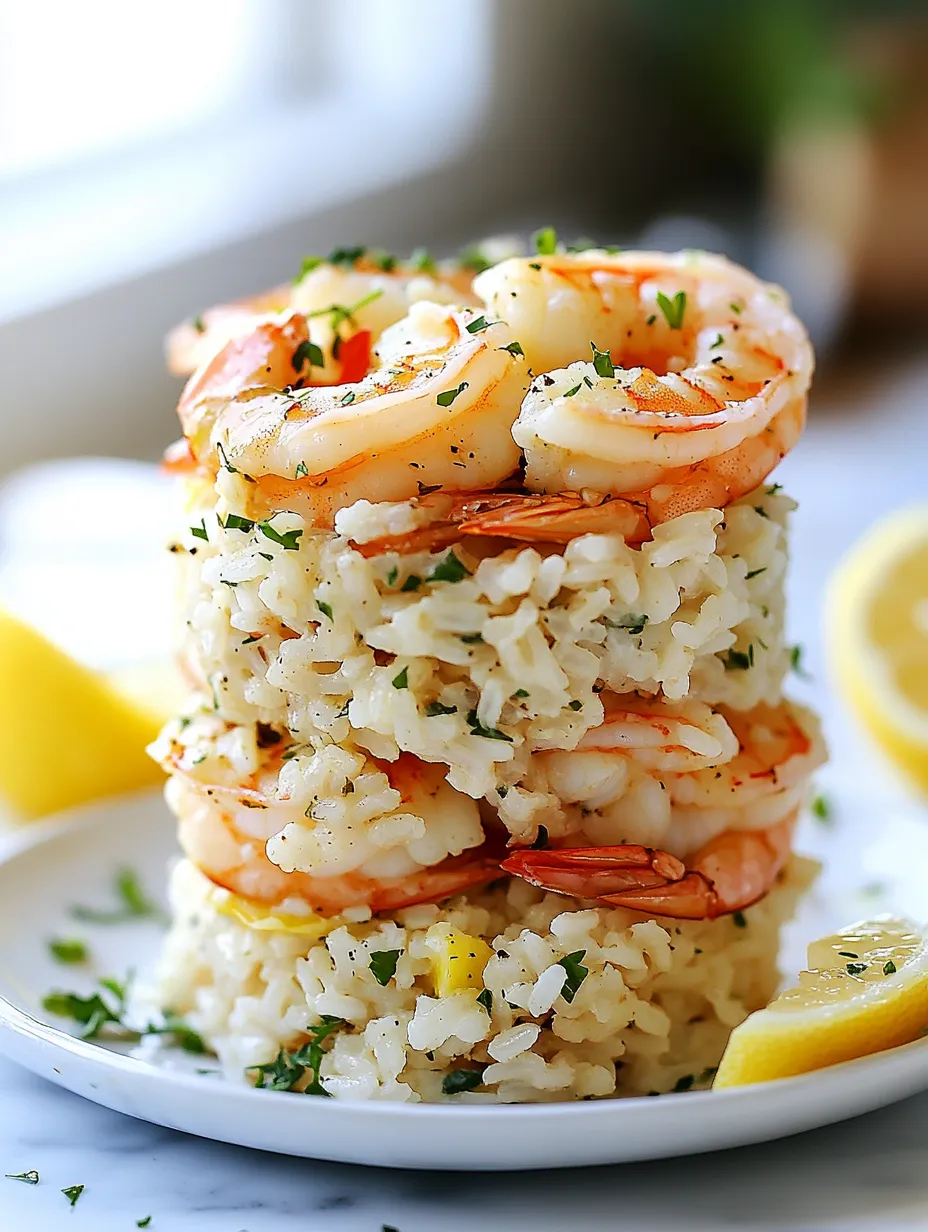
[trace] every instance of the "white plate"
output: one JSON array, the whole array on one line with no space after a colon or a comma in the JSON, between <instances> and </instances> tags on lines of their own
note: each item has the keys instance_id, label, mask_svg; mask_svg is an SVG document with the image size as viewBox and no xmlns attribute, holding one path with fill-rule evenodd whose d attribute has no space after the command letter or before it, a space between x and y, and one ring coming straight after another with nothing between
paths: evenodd
<instances>
[{"instance_id":1,"label":"white plate","mask_svg":"<svg viewBox=\"0 0 928 1232\"><path fill-rule=\"evenodd\" d=\"M884 1105L928 1087L928 1040L804 1077L735 1090L572 1104L457 1107L340 1101L263 1091L141 1061L75 1038L50 1023L41 1008L42 996L52 987L81 987L80 969L54 964L46 949L50 935L89 935L99 974L119 974L152 961L161 933L151 922L105 926L77 925L67 912L75 902L107 903L114 870L122 865L138 869L150 890L163 890L165 866L174 849L172 825L159 796L147 795L99 805L26 834L0 862L0 1051L45 1078L102 1105L145 1120L215 1140L299 1156L394 1167L498 1170L540 1168L649 1159L759 1142L834 1122Z\"/></svg>"}]
</instances>

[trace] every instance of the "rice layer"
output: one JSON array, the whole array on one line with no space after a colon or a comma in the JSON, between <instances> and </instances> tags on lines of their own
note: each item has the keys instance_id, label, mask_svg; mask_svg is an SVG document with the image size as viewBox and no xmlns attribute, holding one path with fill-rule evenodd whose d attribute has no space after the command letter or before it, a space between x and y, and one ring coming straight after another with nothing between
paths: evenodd
<instances>
[{"instance_id":1,"label":"rice layer","mask_svg":"<svg viewBox=\"0 0 928 1232\"><path fill-rule=\"evenodd\" d=\"M183 1014L216 1051L228 1076L242 1081L246 1067L272 1062L281 1047L296 1047L323 1014L342 1020L320 1069L325 1090L334 1097L437 1101L459 1070L482 1069L481 1085L456 1100L505 1102L572 1099L686 1089L710 1079L732 1028L774 993L779 931L814 872L810 862L794 858L769 895L747 911L715 921L661 921L536 890L517 880L442 904L418 906L364 923L339 926L322 940L249 928L219 911L211 884L186 861L176 867L171 888L175 922L167 941L152 999ZM436 963L452 929L489 943L493 953L475 987L436 996ZM371 969L371 955L397 952L395 970L382 984Z\"/></svg>"}]
</instances>

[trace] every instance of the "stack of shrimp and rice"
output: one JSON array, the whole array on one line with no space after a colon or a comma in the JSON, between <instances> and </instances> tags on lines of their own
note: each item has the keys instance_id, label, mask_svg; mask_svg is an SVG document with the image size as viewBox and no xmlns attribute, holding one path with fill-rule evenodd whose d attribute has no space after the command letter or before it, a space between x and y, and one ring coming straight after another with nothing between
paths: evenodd
<instances>
[{"instance_id":1,"label":"stack of shrimp and rice","mask_svg":"<svg viewBox=\"0 0 928 1232\"><path fill-rule=\"evenodd\" d=\"M185 856L172 877L174 924L161 962L157 998L187 1016L231 1073L264 1082L304 1043L327 1037L314 1088L336 1097L402 1100L555 1100L668 1091L707 1081L733 1027L774 993L779 931L809 879L808 864L790 853L794 824L823 751L813 716L785 699L784 579L790 499L767 477L801 432L812 365L811 347L784 294L717 256L592 251L507 258L478 274L341 252L263 300L215 310L172 337L174 368L194 371L178 406L186 441L172 459L185 474L192 530L173 546L183 563L183 658L196 698L157 743Z\"/></svg>"}]
</instances>

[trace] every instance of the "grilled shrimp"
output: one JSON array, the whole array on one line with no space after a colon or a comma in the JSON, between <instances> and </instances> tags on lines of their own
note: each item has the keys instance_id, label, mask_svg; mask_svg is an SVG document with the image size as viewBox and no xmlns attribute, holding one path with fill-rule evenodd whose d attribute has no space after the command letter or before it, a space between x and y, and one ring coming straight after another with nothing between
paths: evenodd
<instances>
[{"instance_id":1,"label":"grilled shrimp","mask_svg":"<svg viewBox=\"0 0 928 1232\"><path fill-rule=\"evenodd\" d=\"M488 322L474 310L418 303L408 317L387 329L376 349L373 369L357 381L335 387L292 388L306 336L305 321L294 313L283 323L264 323L246 337L231 342L191 379L178 407L192 456L199 465L247 476L238 493L242 512L259 514L285 508L304 515L313 525L332 526L336 511L359 500L402 501L437 487L451 493L496 486L517 469L519 454L510 432L513 413L527 387L526 364L505 324Z\"/></svg>"},{"instance_id":2,"label":"grilled shrimp","mask_svg":"<svg viewBox=\"0 0 928 1232\"><path fill-rule=\"evenodd\" d=\"M304 800L283 793L278 784L279 763L273 763L242 786L201 781L184 763L181 749L175 747L164 764L172 773L165 794L179 821L179 839L186 856L216 885L261 904L275 907L295 898L319 914L332 915L352 907L365 906L376 912L442 899L497 876L502 849L485 840L477 804L445 783L443 767L430 766L407 754L394 763L367 763L361 774L345 778L348 806L358 792L354 818L336 817L339 800L321 801L304 809ZM368 794L385 792L389 811L380 814L366 808Z\"/></svg>"},{"instance_id":3,"label":"grilled shrimp","mask_svg":"<svg viewBox=\"0 0 928 1232\"><path fill-rule=\"evenodd\" d=\"M230 341L247 334L264 321L278 320L293 310L313 322L312 340L330 355L336 331L343 342L358 333L365 334L369 348L389 325L405 316L412 304L421 300L468 305L479 303L471 288L473 273L457 264L443 263L440 269L432 263L393 262L359 251L356 257L351 251L337 254L338 260L321 261L297 280L252 297L217 306L176 327L168 335L165 346L168 366L173 375L190 376ZM314 371L314 383L333 383L339 379L336 362ZM356 305L349 324L342 314Z\"/></svg>"},{"instance_id":4,"label":"grilled shrimp","mask_svg":"<svg viewBox=\"0 0 928 1232\"><path fill-rule=\"evenodd\" d=\"M790 311L786 294L722 258L701 254L618 253L589 252L507 260L480 275L474 285L493 315L507 321L536 375L513 428L513 436L526 454L525 486L538 493L594 492L619 496L640 507L652 525L698 508L721 507L758 486L796 441L802 428L813 360L806 333Z\"/></svg>"},{"instance_id":5,"label":"grilled shrimp","mask_svg":"<svg viewBox=\"0 0 928 1232\"><path fill-rule=\"evenodd\" d=\"M767 829L726 831L710 841L686 864L667 852L638 845L628 845L516 852L502 863L502 869L548 891L586 898L648 914L681 919L713 919L742 910L760 900L770 891L789 856L795 813Z\"/></svg>"}]
</instances>

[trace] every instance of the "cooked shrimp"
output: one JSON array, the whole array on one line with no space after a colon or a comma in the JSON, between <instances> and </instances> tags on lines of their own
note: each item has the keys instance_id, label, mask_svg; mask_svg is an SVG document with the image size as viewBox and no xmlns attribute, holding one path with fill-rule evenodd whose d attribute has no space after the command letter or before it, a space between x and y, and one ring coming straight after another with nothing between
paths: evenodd
<instances>
[{"instance_id":1,"label":"cooked shrimp","mask_svg":"<svg viewBox=\"0 0 928 1232\"><path fill-rule=\"evenodd\" d=\"M796 441L803 425L813 357L804 329L790 311L785 293L722 258L703 254L609 253L596 251L505 261L480 275L474 286L493 314L508 322L536 375L512 431L526 458L525 486L535 492L591 491L621 496L644 508L652 525L698 508L721 507L758 486Z\"/></svg>"},{"instance_id":2,"label":"cooked shrimp","mask_svg":"<svg viewBox=\"0 0 928 1232\"><path fill-rule=\"evenodd\" d=\"M503 323L489 323L474 310L420 303L386 332L377 347L374 369L360 380L343 386L293 389L294 359L306 326L296 314L280 325L268 324L230 344L193 378L179 406L185 432L197 463L247 476L240 486L241 512L263 516L267 510L287 509L302 514L314 525L332 526L336 511L361 499L400 502L437 487L452 493L495 486L517 469L519 454L510 432L513 413L527 386L525 358L509 349L513 337ZM242 392L229 395L236 381Z\"/></svg>"},{"instance_id":3,"label":"cooked shrimp","mask_svg":"<svg viewBox=\"0 0 928 1232\"><path fill-rule=\"evenodd\" d=\"M166 795L179 821L179 839L186 856L215 884L259 903L278 906L288 899L299 899L320 914L329 915L360 905L379 911L441 899L497 877L501 846L485 840L477 804L445 783L443 767L430 766L407 754L394 763L366 763L361 774L345 777L339 796L351 787L344 800L358 799L352 817L336 816L342 800L322 800L307 808L279 782L280 759L272 758L265 770L241 786L202 782L186 762L183 748L175 744L163 762L172 773ZM387 794L380 814L375 800L385 789Z\"/></svg>"},{"instance_id":4,"label":"cooked shrimp","mask_svg":"<svg viewBox=\"0 0 928 1232\"><path fill-rule=\"evenodd\" d=\"M654 699L631 699L603 694L605 717L603 724L585 733L574 750L558 750L535 754L549 786L564 803L582 805L582 832L593 844L626 843L667 848L674 856L684 859L726 830L765 828L778 822L802 805L811 773L824 761L824 745L813 714L785 701L774 707L762 703L750 711L714 710L694 702L671 704Z\"/></svg>"},{"instance_id":5,"label":"cooked shrimp","mask_svg":"<svg viewBox=\"0 0 928 1232\"><path fill-rule=\"evenodd\" d=\"M440 268L427 259L418 263L397 261L358 249L333 253L337 260L320 261L294 282L279 286L261 294L215 307L173 329L166 339L166 354L169 370L178 376L191 375L231 340L251 332L257 325L294 311L314 321L313 341L330 350L333 337L332 310L358 304L351 329L338 329L343 340L357 332L367 334L369 344L375 341L389 325L405 316L412 304L421 300L452 304L478 304L471 287L473 272L456 263L442 263ZM314 372L314 383L323 383L321 370ZM324 383L334 383L331 374Z\"/></svg>"},{"instance_id":6,"label":"cooked shrimp","mask_svg":"<svg viewBox=\"0 0 928 1232\"><path fill-rule=\"evenodd\" d=\"M625 845L549 850L522 850L505 859L500 868L546 890L598 901L648 914L681 919L710 919L740 911L767 895L789 857L794 814L767 829L727 831L711 840L686 864L667 852L637 845Z\"/></svg>"}]
</instances>

